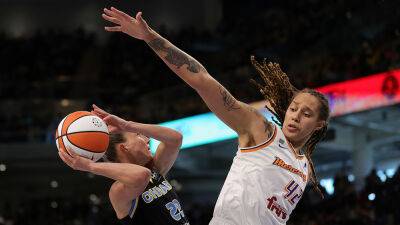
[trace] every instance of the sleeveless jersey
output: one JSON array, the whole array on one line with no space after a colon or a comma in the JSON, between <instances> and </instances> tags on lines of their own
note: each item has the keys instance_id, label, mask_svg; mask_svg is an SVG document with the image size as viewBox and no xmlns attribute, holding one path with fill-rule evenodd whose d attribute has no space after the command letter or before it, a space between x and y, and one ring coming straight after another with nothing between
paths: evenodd
<instances>
[{"instance_id":1,"label":"sleeveless jersey","mask_svg":"<svg viewBox=\"0 0 400 225\"><path fill-rule=\"evenodd\" d=\"M152 171L152 176L144 192L133 201L129 214L124 218L119 221L125 225L189 225L188 219L186 217L177 195L173 188L167 180L157 172Z\"/></svg>"},{"instance_id":2,"label":"sleeveless jersey","mask_svg":"<svg viewBox=\"0 0 400 225\"><path fill-rule=\"evenodd\" d=\"M281 129L275 125L274 132L270 139L256 146L244 148L239 148L226 179L216 204L210 225L255 225L286 224L291 213L300 199L307 183L308 177L308 161L305 156L296 154L294 150L286 139Z\"/></svg>"}]
</instances>

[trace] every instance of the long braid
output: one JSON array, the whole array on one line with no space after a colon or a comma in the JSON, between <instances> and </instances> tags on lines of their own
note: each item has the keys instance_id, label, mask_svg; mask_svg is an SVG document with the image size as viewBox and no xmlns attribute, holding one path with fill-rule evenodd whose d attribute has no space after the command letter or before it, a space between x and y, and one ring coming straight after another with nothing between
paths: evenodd
<instances>
[{"instance_id":1,"label":"long braid","mask_svg":"<svg viewBox=\"0 0 400 225\"><path fill-rule=\"evenodd\" d=\"M280 68L279 64L270 62L268 64L265 58L261 64L255 60L254 56L251 56L251 61L253 65L256 69L263 80L265 84L261 85L252 79L251 82L258 87L260 91L263 95L266 100L268 100L272 108L272 109L266 106L276 117L282 126L284 119L287 109L290 104L293 97L297 90L290 82L288 76Z\"/></svg>"},{"instance_id":2,"label":"long braid","mask_svg":"<svg viewBox=\"0 0 400 225\"><path fill-rule=\"evenodd\" d=\"M250 80L260 91L264 97L271 105L272 109L267 105L266 106L269 110L277 119L278 124L282 127L285 117L286 111L294 97L299 91L291 84L287 75L280 68L279 64L271 62L267 63L265 58L261 64L254 59L254 56L251 56L251 62L258 72L264 82L264 85L260 85L254 79ZM320 100L320 107L319 118L325 121L325 125L320 129L315 131L307 141L305 145L305 155L310 164L311 172L311 180L314 190L320 194L322 199L324 197L322 192L318 186L318 180L316 174L314 165L311 157L315 149L318 142L326 135L329 116L329 104L327 99L324 95L317 91L312 89L304 89L299 92L311 94Z\"/></svg>"},{"instance_id":3,"label":"long braid","mask_svg":"<svg viewBox=\"0 0 400 225\"><path fill-rule=\"evenodd\" d=\"M318 186L318 180L316 175L315 168L313 162L311 158L313 151L314 151L317 144L325 135L327 130L327 125L324 126L324 127L319 130L315 131L311 137L307 142L305 145L306 146L305 155L309 162L311 170L311 182L312 180L314 190L319 193L323 200L324 196L322 192Z\"/></svg>"},{"instance_id":4,"label":"long braid","mask_svg":"<svg viewBox=\"0 0 400 225\"><path fill-rule=\"evenodd\" d=\"M310 94L317 98L320 101L319 119L324 120L325 122L324 126L320 129L316 130L307 141L305 145L306 149L305 150L305 155L307 158L309 162L311 170L311 182L312 180L314 190L318 192L321 196L321 198L324 198L323 194L319 187L318 186L318 181L315 170L313 162L311 158L312 155L316 147L317 143L322 140L325 136L327 132L328 123L329 117L329 104L327 99L324 95L319 92L315 90L306 88L306 89L302 90L301 92Z\"/></svg>"}]
</instances>

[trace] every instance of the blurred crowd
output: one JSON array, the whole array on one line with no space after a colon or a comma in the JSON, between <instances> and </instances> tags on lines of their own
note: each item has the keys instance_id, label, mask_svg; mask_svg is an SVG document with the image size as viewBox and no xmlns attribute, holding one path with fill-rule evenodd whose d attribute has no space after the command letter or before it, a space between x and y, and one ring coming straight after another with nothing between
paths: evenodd
<instances>
[{"instance_id":1,"label":"blurred crowd","mask_svg":"<svg viewBox=\"0 0 400 225\"><path fill-rule=\"evenodd\" d=\"M42 142L50 139L58 122L68 112L76 110L88 110L91 103L95 103L125 118L150 123L157 123L209 111L196 93L175 76L151 50L146 44L121 34L111 34L105 42L99 42L97 36L82 29L72 31L60 30L42 30L29 37L13 39L0 32L0 121L6 129L0 130L0 142ZM290 4L278 1L264 1L254 0L252 4L244 5L223 0L224 16L214 31L199 30L194 27L187 27L177 31L170 30L167 26L158 27L159 33L200 61L215 78L228 88L236 98L246 102L262 100L262 96L248 80L252 78L258 79L257 72L253 69L249 59L250 55L255 55L260 61L264 58L271 61L279 62L291 79L292 83L299 88L320 86L388 70L399 67L400 41L399 12L394 1L347 1L343 0L329 1L311 0L294 2Z\"/></svg>"},{"instance_id":2,"label":"blurred crowd","mask_svg":"<svg viewBox=\"0 0 400 225\"><path fill-rule=\"evenodd\" d=\"M398 209L398 201L400 198L400 167L394 175L394 176L383 181L378 177L374 169L365 180L365 185L363 189L357 192L354 185L345 174L338 174L334 180L334 192L331 196L325 192L323 201L309 186L305 191L301 200L296 208L287 224L290 225L346 225L350 224L365 225L396 225L400 224L400 212ZM24 200L19 203L3 201L0 202L0 225L32 225L36 224L47 225L98 225L117 224L116 217L106 196L97 199L80 197L65 199L54 199L46 198L38 200ZM214 202L200 202L192 203L183 199L185 214L189 217L191 225L207 225L211 219L214 205ZM324 193L324 187L320 187Z\"/></svg>"},{"instance_id":3,"label":"blurred crowd","mask_svg":"<svg viewBox=\"0 0 400 225\"><path fill-rule=\"evenodd\" d=\"M334 194L330 196L326 194L327 198L321 201L316 193L311 190L304 194L302 199L296 208L288 225L345 225L349 224L366 225L395 225L400 224L400 212L397 207L400 196L400 167L394 175L394 176L383 181L377 175L376 170L372 170L365 180L365 187L361 190L357 192L354 183L349 181L348 176L344 174L337 174L334 180Z\"/></svg>"}]
</instances>

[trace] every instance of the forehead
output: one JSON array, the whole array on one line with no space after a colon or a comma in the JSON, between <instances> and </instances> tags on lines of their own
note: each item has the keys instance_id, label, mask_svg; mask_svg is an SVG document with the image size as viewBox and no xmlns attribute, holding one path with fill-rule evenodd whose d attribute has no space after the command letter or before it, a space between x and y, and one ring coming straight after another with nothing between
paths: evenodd
<instances>
[{"instance_id":1,"label":"forehead","mask_svg":"<svg viewBox=\"0 0 400 225\"><path fill-rule=\"evenodd\" d=\"M138 135L136 133L126 132L125 131L124 136L126 140L130 140L138 138Z\"/></svg>"},{"instance_id":2,"label":"forehead","mask_svg":"<svg viewBox=\"0 0 400 225\"><path fill-rule=\"evenodd\" d=\"M296 95L291 104L298 105L296 106L302 107L306 107L316 112L318 111L320 104L319 100L314 96L308 93L300 93Z\"/></svg>"}]
</instances>

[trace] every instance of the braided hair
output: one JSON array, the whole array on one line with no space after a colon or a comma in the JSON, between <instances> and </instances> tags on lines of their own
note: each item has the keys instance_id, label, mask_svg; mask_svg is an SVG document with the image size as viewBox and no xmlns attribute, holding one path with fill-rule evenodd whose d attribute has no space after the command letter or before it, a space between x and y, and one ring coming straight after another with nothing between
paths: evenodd
<instances>
[{"instance_id":1,"label":"braided hair","mask_svg":"<svg viewBox=\"0 0 400 225\"><path fill-rule=\"evenodd\" d=\"M282 71L279 64L270 62L267 63L265 58L262 63L257 62L253 56L251 56L251 62L265 83L262 85L252 79L251 82L258 88L265 99L269 102L270 106L266 105L266 108L272 113L273 113L277 120L276 123L282 127L287 109L296 95L300 93L307 93L317 98L320 102L319 119L326 121L323 127L317 130L315 130L305 144L304 148L304 153L309 162L311 169L311 179L314 190L318 192L322 198L324 197L318 186L318 181L313 163L311 157L315 149L318 142L326 135L329 117L329 104L327 98L319 92L313 89L306 88L302 90L296 89L290 82L287 74Z\"/></svg>"}]
</instances>

